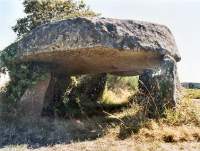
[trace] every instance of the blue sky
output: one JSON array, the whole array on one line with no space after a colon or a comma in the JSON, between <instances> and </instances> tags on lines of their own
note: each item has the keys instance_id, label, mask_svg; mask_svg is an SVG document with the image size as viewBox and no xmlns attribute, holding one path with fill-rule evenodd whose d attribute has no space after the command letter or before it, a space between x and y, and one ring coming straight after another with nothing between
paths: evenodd
<instances>
[{"instance_id":1,"label":"blue sky","mask_svg":"<svg viewBox=\"0 0 200 151\"><path fill-rule=\"evenodd\" d=\"M166 25L170 28L174 35L179 49L182 57L181 63L178 63L178 68L181 81L187 81L200 82L200 37L200 0L85 0L88 5L94 10L100 13L105 17L128 19L148 21L162 24ZM24 15L23 12L22 0L0 0L0 49L2 49L8 45L16 39L16 35L12 32L11 27L16 23L16 19L21 17Z\"/></svg>"}]
</instances>

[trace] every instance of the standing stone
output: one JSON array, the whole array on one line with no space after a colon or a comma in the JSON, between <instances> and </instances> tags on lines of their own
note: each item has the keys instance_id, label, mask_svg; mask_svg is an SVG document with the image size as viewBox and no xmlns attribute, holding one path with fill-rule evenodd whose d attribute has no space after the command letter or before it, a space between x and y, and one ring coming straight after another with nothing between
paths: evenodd
<instances>
[{"instance_id":1,"label":"standing stone","mask_svg":"<svg viewBox=\"0 0 200 151\"><path fill-rule=\"evenodd\" d=\"M67 110L67 115L65 116L75 116L75 115L80 113L80 112L88 114L93 114L97 109L101 108L101 106L98 102L98 101L102 96L105 89L107 76L105 73L101 73L103 74L86 75L77 77L76 79L77 84L75 84L71 86L68 87L65 94L65 99Z\"/></svg>"},{"instance_id":2,"label":"standing stone","mask_svg":"<svg viewBox=\"0 0 200 151\"><path fill-rule=\"evenodd\" d=\"M50 80L50 74L48 74L46 79L44 80L38 81L37 84L27 89L21 98L19 104L20 109L21 113L29 116L40 117L43 109L45 94L46 96L46 92L49 86Z\"/></svg>"},{"instance_id":3,"label":"standing stone","mask_svg":"<svg viewBox=\"0 0 200 151\"><path fill-rule=\"evenodd\" d=\"M61 112L55 112L57 107L58 108L59 108L63 106L63 110L64 109L63 98L68 85L69 85L70 80L69 80L70 78L64 74L59 74L52 72L50 82L44 98L44 103L42 115L47 116L55 116L55 114L62 116L59 114L62 114L62 110Z\"/></svg>"},{"instance_id":4,"label":"standing stone","mask_svg":"<svg viewBox=\"0 0 200 151\"><path fill-rule=\"evenodd\" d=\"M177 69L176 62L173 58L169 56L165 56L159 68L155 70L146 70L139 78L139 87L140 91L145 98L143 103L146 107L148 115L151 117L157 117L161 116L166 108L174 108L178 102L178 91L180 87L180 84L177 75Z\"/></svg>"}]
</instances>

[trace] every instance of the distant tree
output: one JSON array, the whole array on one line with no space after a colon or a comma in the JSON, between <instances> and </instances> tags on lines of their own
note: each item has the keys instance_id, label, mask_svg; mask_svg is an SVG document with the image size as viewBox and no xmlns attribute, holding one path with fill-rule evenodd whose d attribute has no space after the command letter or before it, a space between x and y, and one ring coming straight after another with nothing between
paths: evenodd
<instances>
[{"instance_id":1,"label":"distant tree","mask_svg":"<svg viewBox=\"0 0 200 151\"><path fill-rule=\"evenodd\" d=\"M24 34L28 33L39 25L58 20L60 20L73 17L84 16L94 16L98 15L89 9L89 8L82 0L77 2L78 1L70 0L24 0L23 4L25 9L23 10L26 14L26 16L17 20L17 24L13 27L14 32L16 32L19 38L23 36Z\"/></svg>"}]
</instances>

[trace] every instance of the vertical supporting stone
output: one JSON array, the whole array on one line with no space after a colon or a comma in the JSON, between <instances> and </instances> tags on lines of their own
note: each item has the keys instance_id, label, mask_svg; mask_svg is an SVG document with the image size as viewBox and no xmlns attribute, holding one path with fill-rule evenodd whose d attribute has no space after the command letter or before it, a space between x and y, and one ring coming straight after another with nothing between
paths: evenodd
<instances>
[{"instance_id":1,"label":"vertical supporting stone","mask_svg":"<svg viewBox=\"0 0 200 151\"><path fill-rule=\"evenodd\" d=\"M156 117L161 116L166 108L173 108L176 106L178 99L177 91L180 84L178 79L176 62L173 58L169 56L165 56L159 68L155 70L146 70L139 78L139 87L140 91L145 98L145 102L143 102L145 106L146 104L147 110L147 112L150 117Z\"/></svg>"},{"instance_id":2,"label":"vertical supporting stone","mask_svg":"<svg viewBox=\"0 0 200 151\"><path fill-rule=\"evenodd\" d=\"M67 104L68 112L69 116L74 115L75 115L80 112L83 112L89 114L94 112L98 108L99 108L98 100L102 97L103 92L105 88L106 82L106 78L107 78L106 74L102 73L104 74L89 75L81 76L78 78L77 77L78 83L75 87L75 85L67 91L66 96L65 96L68 100L66 106Z\"/></svg>"},{"instance_id":3,"label":"vertical supporting stone","mask_svg":"<svg viewBox=\"0 0 200 151\"><path fill-rule=\"evenodd\" d=\"M69 81L69 77L68 77L65 75L61 74L51 73L51 77L49 86L46 92L44 100L43 112L42 115L47 116L55 116L55 110L56 108L64 105L63 102L63 97L65 93L65 91L68 85ZM58 112L57 114L59 114Z\"/></svg>"},{"instance_id":4,"label":"vertical supporting stone","mask_svg":"<svg viewBox=\"0 0 200 151\"><path fill-rule=\"evenodd\" d=\"M102 96L105 88L107 76L105 73L101 73L103 74L99 74L88 76L88 78L87 79L83 79L82 88L82 89L84 93L86 98L88 98L88 100L84 100L84 98L82 104L84 106L89 106L93 107L97 106L97 102Z\"/></svg>"},{"instance_id":5,"label":"vertical supporting stone","mask_svg":"<svg viewBox=\"0 0 200 151\"><path fill-rule=\"evenodd\" d=\"M45 80L41 80L37 82L37 84L32 87L28 88L25 92L21 98L19 102L19 107L20 113L24 114L25 115L37 117L40 117L41 115L44 103L44 99L46 94L46 92L49 86L51 76L48 74Z\"/></svg>"}]
</instances>

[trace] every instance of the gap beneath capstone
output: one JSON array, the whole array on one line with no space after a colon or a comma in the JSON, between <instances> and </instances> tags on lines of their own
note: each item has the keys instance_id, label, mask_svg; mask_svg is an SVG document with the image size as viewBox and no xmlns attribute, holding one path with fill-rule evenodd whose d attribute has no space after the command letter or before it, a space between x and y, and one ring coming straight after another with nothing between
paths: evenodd
<instances>
[{"instance_id":1,"label":"gap beneath capstone","mask_svg":"<svg viewBox=\"0 0 200 151\"><path fill-rule=\"evenodd\" d=\"M41 50L43 51L37 51L33 53L26 53L20 57L20 62L31 62L29 61L38 62L52 64L52 70L58 73L63 73L71 75L82 74L88 74L107 73L111 73L121 75L136 75L141 74L144 70L149 69L153 69L159 66L161 61L163 57L158 53L150 51L142 51L120 50L108 48L97 47L95 48L79 49L71 50L55 51L51 51L47 50L47 51Z\"/></svg>"}]
</instances>

